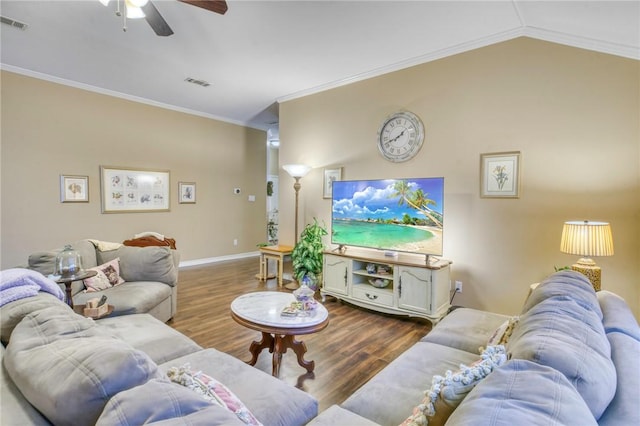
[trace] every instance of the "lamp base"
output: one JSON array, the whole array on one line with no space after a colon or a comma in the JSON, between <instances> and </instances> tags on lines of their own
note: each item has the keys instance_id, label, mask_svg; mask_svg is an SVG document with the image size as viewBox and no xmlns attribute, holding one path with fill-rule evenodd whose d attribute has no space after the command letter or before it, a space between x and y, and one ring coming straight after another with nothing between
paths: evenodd
<instances>
[{"instance_id":1,"label":"lamp base","mask_svg":"<svg viewBox=\"0 0 640 426\"><path fill-rule=\"evenodd\" d=\"M593 287L596 292L601 290L601 268L597 266L593 260L589 259L580 259L577 263L572 265L571 268L573 270L581 273L587 277L591 283Z\"/></svg>"}]
</instances>

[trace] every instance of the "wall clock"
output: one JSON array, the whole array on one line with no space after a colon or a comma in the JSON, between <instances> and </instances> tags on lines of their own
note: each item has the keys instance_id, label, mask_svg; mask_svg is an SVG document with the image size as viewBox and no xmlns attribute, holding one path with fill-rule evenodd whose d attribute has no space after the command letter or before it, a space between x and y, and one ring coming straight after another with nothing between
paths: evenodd
<instances>
[{"instance_id":1,"label":"wall clock","mask_svg":"<svg viewBox=\"0 0 640 426\"><path fill-rule=\"evenodd\" d=\"M424 127L418 116L410 112L404 111L392 114L384 120L378 132L378 136L377 141L380 152L387 160L394 162L404 162L414 157L422 147L424 139Z\"/></svg>"}]
</instances>

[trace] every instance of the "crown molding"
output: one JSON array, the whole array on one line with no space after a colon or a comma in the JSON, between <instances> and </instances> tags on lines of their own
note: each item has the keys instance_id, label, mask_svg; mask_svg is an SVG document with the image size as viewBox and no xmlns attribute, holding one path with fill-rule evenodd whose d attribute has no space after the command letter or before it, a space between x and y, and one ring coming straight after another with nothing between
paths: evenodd
<instances>
[{"instance_id":1,"label":"crown molding","mask_svg":"<svg viewBox=\"0 0 640 426\"><path fill-rule=\"evenodd\" d=\"M127 94L102 88L83 83L56 77L48 74L0 63L0 69L22 75L46 81L71 87L121 99L187 114L215 120L240 126L255 128L259 130L266 130L266 129L255 127L246 122L242 122L215 115L176 106L148 99Z\"/></svg>"}]
</instances>

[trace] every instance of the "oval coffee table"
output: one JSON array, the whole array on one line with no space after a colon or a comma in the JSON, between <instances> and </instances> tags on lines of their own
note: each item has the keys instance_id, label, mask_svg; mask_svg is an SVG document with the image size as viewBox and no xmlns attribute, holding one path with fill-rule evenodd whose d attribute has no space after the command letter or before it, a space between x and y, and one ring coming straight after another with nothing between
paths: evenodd
<instances>
[{"instance_id":1,"label":"oval coffee table","mask_svg":"<svg viewBox=\"0 0 640 426\"><path fill-rule=\"evenodd\" d=\"M297 356L298 364L304 368L310 373L314 370L315 362L303 360L307 349L304 342L295 340L294 336L314 333L325 329L329 322L327 309L319 303L314 311L307 311L309 316L281 316L282 309L296 300L291 293L269 291L248 293L238 297L231 304L231 316L239 324L262 333L262 338L260 342L252 342L249 349L252 355L249 365L255 365L261 351L266 348L273 354L272 369L272 375L278 377L282 356L290 347Z\"/></svg>"}]
</instances>

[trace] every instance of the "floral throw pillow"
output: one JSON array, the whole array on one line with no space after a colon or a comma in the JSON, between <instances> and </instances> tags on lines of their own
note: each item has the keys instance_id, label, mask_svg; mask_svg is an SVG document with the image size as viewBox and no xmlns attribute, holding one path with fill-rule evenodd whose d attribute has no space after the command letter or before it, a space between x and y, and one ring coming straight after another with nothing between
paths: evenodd
<instances>
[{"instance_id":1,"label":"floral throw pillow","mask_svg":"<svg viewBox=\"0 0 640 426\"><path fill-rule=\"evenodd\" d=\"M212 403L219 405L235 414L244 423L251 426L263 426L235 394L224 385L213 378L199 371L194 373L190 370L190 366L188 363L180 367L172 367L168 370L167 375L171 381L186 387L196 392Z\"/></svg>"},{"instance_id":2,"label":"floral throw pillow","mask_svg":"<svg viewBox=\"0 0 640 426\"><path fill-rule=\"evenodd\" d=\"M461 364L459 371L455 372L448 370L444 376L433 376L431 388L425 391L425 397L419 405L414 408L412 414L400 426L432 426L445 424L450 415L472 389L484 378L490 374L495 368L505 363L507 359L504 345L488 346L481 354L481 359L468 366Z\"/></svg>"}]
</instances>

